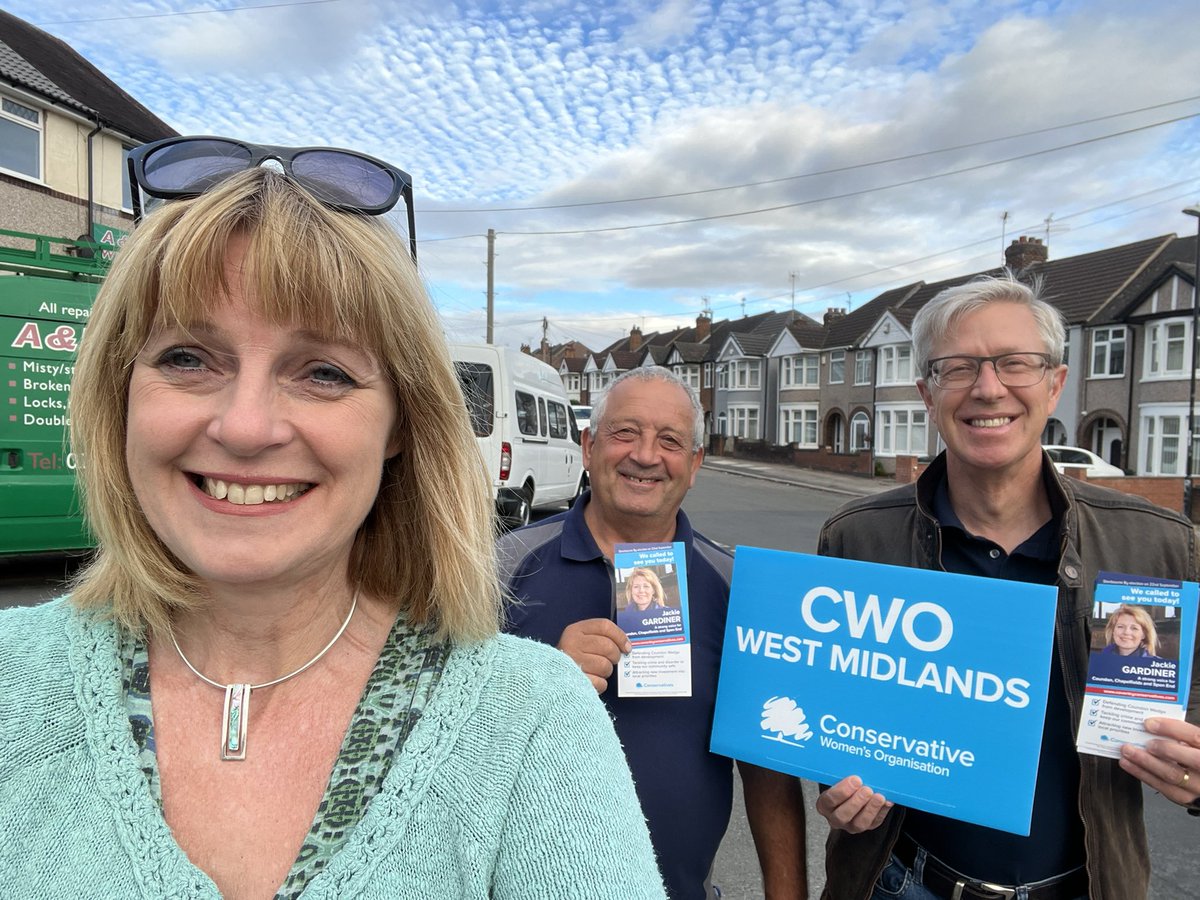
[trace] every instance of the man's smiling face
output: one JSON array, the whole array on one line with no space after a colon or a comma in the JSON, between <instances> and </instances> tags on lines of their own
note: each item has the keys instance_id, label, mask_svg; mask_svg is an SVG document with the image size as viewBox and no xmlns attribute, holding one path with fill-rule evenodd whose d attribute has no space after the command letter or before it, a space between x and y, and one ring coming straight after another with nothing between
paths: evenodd
<instances>
[{"instance_id":1,"label":"man's smiling face","mask_svg":"<svg viewBox=\"0 0 1200 900\"><path fill-rule=\"evenodd\" d=\"M991 363L984 363L972 387L946 390L922 379L917 386L946 446L950 467L984 473L1014 471L1022 467L1040 466L1042 431L1056 406L1065 381L1066 367L1049 368L1040 382L1028 387L1007 387L1000 382ZM958 318L946 336L932 349L931 359L958 355L991 356L1007 353L1044 352L1048 350L1030 308L1020 303L996 301Z\"/></svg>"},{"instance_id":2,"label":"man's smiling face","mask_svg":"<svg viewBox=\"0 0 1200 900\"><path fill-rule=\"evenodd\" d=\"M682 500L694 482L702 460L702 453L693 449L693 407L683 388L669 381L629 379L611 389L606 402L603 421L593 420L583 440L584 462L589 472L592 494L591 503L598 504L607 519L625 516L673 523Z\"/></svg>"}]
</instances>

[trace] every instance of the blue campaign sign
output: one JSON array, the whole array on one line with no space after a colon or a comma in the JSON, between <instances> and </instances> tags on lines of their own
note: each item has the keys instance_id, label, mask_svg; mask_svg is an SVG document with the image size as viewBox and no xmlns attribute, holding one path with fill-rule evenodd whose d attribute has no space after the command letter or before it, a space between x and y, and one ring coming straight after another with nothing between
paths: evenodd
<instances>
[{"instance_id":1,"label":"blue campaign sign","mask_svg":"<svg viewBox=\"0 0 1200 900\"><path fill-rule=\"evenodd\" d=\"M852 774L899 804L1028 836L1046 703L1056 602L1054 587L744 547L737 547L711 745L715 753L830 784Z\"/></svg>"}]
</instances>

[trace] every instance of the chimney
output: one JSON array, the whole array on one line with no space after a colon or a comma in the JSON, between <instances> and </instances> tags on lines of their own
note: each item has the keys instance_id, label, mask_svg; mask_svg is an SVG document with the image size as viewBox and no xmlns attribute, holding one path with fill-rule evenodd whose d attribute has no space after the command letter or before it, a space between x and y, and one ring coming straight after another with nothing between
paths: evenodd
<instances>
[{"instance_id":1,"label":"chimney","mask_svg":"<svg viewBox=\"0 0 1200 900\"><path fill-rule=\"evenodd\" d=\"M1005 250L1005 258L1006 264L1015 274L1039 262L1046 262L1048 258L1048 250L1041 239L1026 236L1022 236L1012 241L1011 245Z\"/></svg>"},{"instance_id":2,"label":"chimney","mask_svg":"<svg viewBox=\"0 0 1200 900\"><path fill-rule=\"evenodd\" d=\"M823 324L827 327L846 316L848 311L844 308L827 308L823 318Z\"/></svg>"},{"instance_id":3,"label":"chimney","mask_svg":"<svg viewBox=\"0 0 1200 900\"><path fill-rule=\"evenodd\" d=\"M629 350L630 352L638 350L642 343L642 333L639 327L635 325L630 329L629 344Z\"/></svg>"},{"instance_id":4,"label":"chimney","mask_svg":"<svg viewBox=\"0 0 1200 900\"><path fill-rule=\"evenodd\" d=\"M695 335L695 343L703 342L710 335L712 321L711 316L702 314L697 316L696 320Z\"/></svg>"},{"instance_id":5,"label":"chimney","mask_svg":"<svg viewBox=\"0 0 1200 900\"><path fill-rule=\"evenodd\" d=\"M551 361L551 350L550 343L545 336L541 340L538 356L539 358L548 363Z\"/></svg>"},{"instance_id":6,"label":"chimney","mask_svg":"<svg viewBox=\"0 0 1200 900\"><path fill-rule=\"evenodd\" d=\"M533 355L531 347L528 343L522 343L520 346L520 352L527 355Z\"/></svg>"}]
</instances>

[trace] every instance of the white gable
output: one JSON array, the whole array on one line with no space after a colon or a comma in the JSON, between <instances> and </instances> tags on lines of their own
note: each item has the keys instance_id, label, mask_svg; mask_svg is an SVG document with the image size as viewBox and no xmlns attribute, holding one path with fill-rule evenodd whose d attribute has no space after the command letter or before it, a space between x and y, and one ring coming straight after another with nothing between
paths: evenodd
<instances>
[{"instance_id":1,"label":"white gable","mask_svg":"<svg viewBox=\"0 0 1200 900\"><path fill-rule=\"evenodd\" d=\"M911 336L890 311L884 313L876 323L868 332L861 343L861 347L877 347L911 342Z\"/></svg>"}]
</instances>

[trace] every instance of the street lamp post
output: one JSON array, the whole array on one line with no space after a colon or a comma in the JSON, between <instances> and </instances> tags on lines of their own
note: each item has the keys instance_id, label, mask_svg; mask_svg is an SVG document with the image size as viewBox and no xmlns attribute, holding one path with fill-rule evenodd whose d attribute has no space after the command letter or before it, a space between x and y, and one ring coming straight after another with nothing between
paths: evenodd
<instances>
[{"instance_id":1,"label":"street lamp post","mask_svg":"<svg viewBox=\"0 0 1200 900\"><path fill-rule=\"evenodd\" d=\"M1191 342L1191 362L1189 400L1189 422L1184 489L1184 514L1190 521L1192 517L1194 460L1195 455L1196 417L1195 405L1196 395L1197 342L1200 326L1200 203L1183 209L1183 213L1197 218L1197 236L1193 284Z\"/></svg>"}]
</instances>

